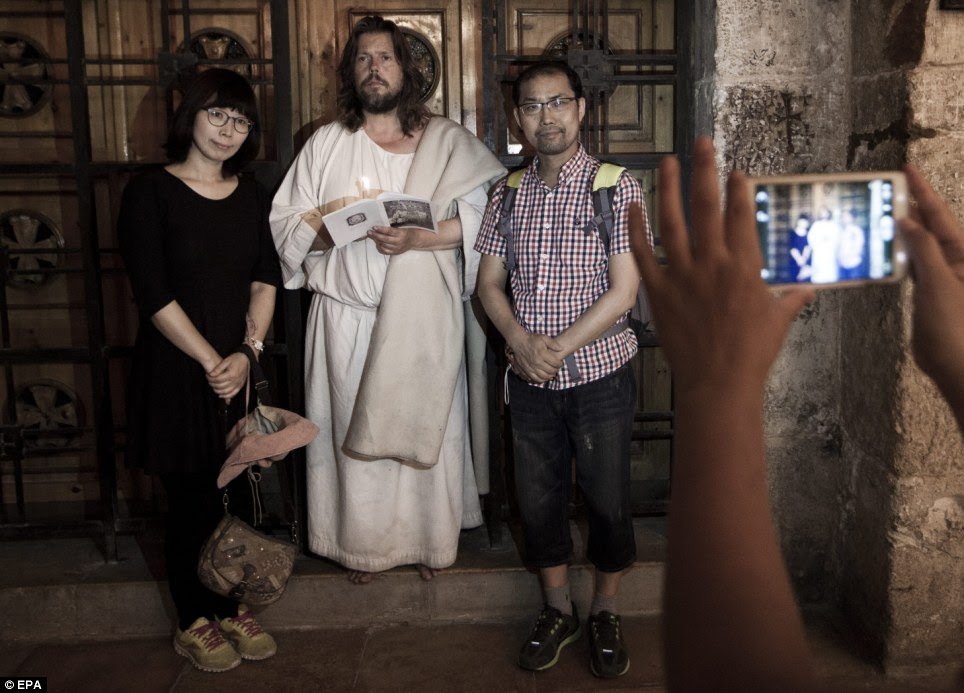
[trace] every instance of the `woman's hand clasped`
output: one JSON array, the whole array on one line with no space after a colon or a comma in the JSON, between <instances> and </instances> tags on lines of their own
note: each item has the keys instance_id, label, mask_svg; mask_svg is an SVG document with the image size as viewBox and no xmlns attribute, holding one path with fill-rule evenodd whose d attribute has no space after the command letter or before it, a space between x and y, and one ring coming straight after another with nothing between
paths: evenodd
<instances>
[{"instance_id":1,"label":"woman's hand clasped","mask_svg":"<svg viewBox=\"0 0 964 693\"><path fill-rule=\"evenodd\" d=\"M235 352L224 358L212 369L206 375L208 383L217 396L227 401L236 395L245 384L248 376L248 358L243 354Z\"/></svg>"}]
</instances>

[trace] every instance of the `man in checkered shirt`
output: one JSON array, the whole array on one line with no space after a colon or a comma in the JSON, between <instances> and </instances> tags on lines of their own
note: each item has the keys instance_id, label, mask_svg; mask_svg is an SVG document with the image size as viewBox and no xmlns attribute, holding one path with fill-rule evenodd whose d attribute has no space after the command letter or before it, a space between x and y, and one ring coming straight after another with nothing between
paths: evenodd
<instances>
[{"instance_id":1,"label":"man in checkered shirt","mask_svg":"<svg viewBox=\"0 0 964 693\"><path fill-rule=\"evenodd\" d=\"M634 562L636 550L630 508L630 443L636 396L635 380L629 362L637 350L636 338L625 319L639 288L640 277L630 251L627 211L631 202L644 206L639 182L623 171L613 197L614 218L608 255L596 230L586 226L594 215L591 187L600 162L586 153L578 138L585 107L580 77L565 63L536 63L520 74L513 87L514 118L537 154L521 180L511 212L511 240L515 265L511 272L506 266L507 245L500 229L505 180L494 189L475 247L482 255L477 290L487 314L504 337L510 367L506 387L512 420L516 487L524 533L527 563L539 568L546 603L520 653L519 666L529 670L545 670L557 663L561 649L579 638L582 626L569 594L568 564L573 556L568 514L572 460L589 515L588 559L595 565L595 588L589 622L592 673L601 677L624 675L630 664L615 605L621 574ZM504 286L510 273L511 303Z\"/></svg>"}]
</instances>

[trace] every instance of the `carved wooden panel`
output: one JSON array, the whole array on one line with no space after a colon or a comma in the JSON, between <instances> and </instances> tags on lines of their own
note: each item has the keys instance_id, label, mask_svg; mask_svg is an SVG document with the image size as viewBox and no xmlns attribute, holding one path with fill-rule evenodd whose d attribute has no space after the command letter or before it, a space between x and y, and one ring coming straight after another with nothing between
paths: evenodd
<instances>
[{"instance_id":1,"label":"carved wooden panel","mask_svg":"<svg viewBox=\"0 0 964 693\"><path fill-rule=\"evenodd\" d=\"M376 11L343 1L336 4L343 16L339 17L336 58L340 56L350 27L362 17L375 12L399 25L403 32L424 76L431 85L424 101L429 110L461 122L467 93L474 93L474 67L463 64L462 43L462 28L464 23L471 24L478 21L472 14L464 15L462 4L456 0L430 0L416 3L393 1L379 3ZM475 99L470 99L473 109Z\"/></svg>"},{"instance_id":2,"label":"carved wooden panel","mask_svg":"<svg viewBox=\"0 0 964 693\"><path fill-rule=\"evenodd\" d=\"M510 0L504 4L507 52L515 55L562 57L572 48L600 52L611 57L666 53L674 50L674 3L669 0L615 0L605 3L606 23L603 27L601 15L595 27L573 29L573 13L569 3L560 3L549 0ZM598 107L596 130L603 131L601 153L664 152L673 151L673 86L627 82L634 77L643 77L667 73L671 68L667 65L619 62L613 71L605 64L595 70L591 64L582 76L591 107ZM509 153L522 152L517 131L510 136ZM598 103L593 103L592 92L598 88L602 93ZM511 102L507 84L504 93L505 103ZM509 126L514 129L513 119L508 119Z\"/></svg>"}]
</instances>

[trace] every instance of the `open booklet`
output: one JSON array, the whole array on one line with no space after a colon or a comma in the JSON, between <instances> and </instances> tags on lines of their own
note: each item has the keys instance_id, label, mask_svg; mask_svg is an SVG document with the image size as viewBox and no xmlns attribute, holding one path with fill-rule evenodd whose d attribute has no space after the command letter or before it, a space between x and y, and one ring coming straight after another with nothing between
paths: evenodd
<instances>
[{"instance_id":1,"label":"open booklet","mask_svg":"<svg viewBox=\"0 0 964 693\"><path fill-rule=\"evenodd\" d=\"M323 222L336 246L345 245L365 236L372 226L417 226L437 233L437 227L429 200L399 193L386 192L373 199L362 199L343 208L323 216Z\"/></svg>"}]
</instances>

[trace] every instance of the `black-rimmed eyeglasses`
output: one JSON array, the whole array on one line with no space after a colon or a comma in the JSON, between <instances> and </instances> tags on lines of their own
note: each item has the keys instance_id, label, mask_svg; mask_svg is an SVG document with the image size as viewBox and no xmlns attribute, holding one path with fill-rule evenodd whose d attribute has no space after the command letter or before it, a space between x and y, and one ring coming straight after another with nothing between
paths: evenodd
<instances>
[{"instance_id":1,"label":"black-rimmed eyeglasses","mask_svg":"<svg viewBox=\"0 0 964 693\"><path fill-rule=\"evenodd\" d=\"M522 104L518 108L526 116L534 116L538 114L545 108L550 112L555 112L567 107L571 103L578 99L575 97L557 97L545 102L534 102Z\"/></svg>"},{"instance_id":2,"label":"black-rimmed eyeglasses","mask_svg":"<svg viewBox=\"0 0 964 693\"><path fill-rule=\"evenodd\" d=\"M207 108L206 111L209 123L217 127L223 126L232 119L234 128L239 134L247 134L254 126L254 122L249 118L242 116L231 116L222 110L215 108Z\"/></svg>"}]
</instances>

